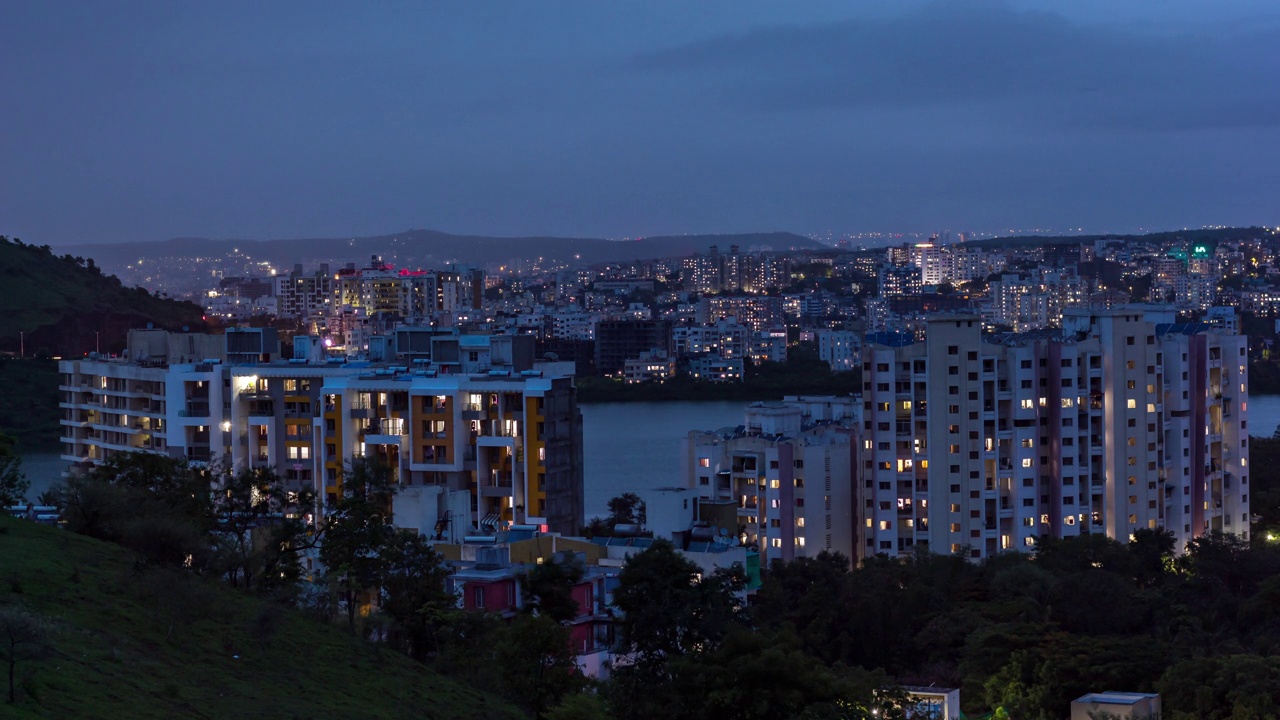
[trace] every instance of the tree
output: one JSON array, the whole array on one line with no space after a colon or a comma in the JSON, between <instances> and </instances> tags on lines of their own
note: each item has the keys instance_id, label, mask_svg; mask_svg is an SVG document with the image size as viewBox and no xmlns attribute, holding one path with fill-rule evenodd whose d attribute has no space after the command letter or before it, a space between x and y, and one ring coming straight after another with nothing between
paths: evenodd
<instances>
[{"instance_id":1,"label":"tree","mask_svg":"<svg viewBox=\"0 0 1280 720\"><path fill-rule=\"evenodd\" d=\"M39 658L47 650L50 633L48 625L44 619L33 613L16 606L0 606L0 658L6 663L8 684L7 704L16 704L16 679L19 662Z\"/></svg>"},{"instance_id":2,"label":"tree","mask_svg":"<svg viewBox=\"0 0 1280 720\"><path fill-rule=\"evenodd\" d=\"M380 551L383 566L380 596L382 610L393 622L390 634L392 642L399 645L409 656L422 661L436 648L435 637L445 622L445 616L454 605L456 598L445 589L448 572L439 553L434 551L424 537L412 532L398 531Z\"/></svg>"},{"instance_id":3,"label":"tree","mask_svg":"<svg viewBox=\"0 0 1280 720\"><path fill-rule=\"evenodd\" d=\"M1170 720L1235 720L1239 718L1274 718L1280 693L1280 658L1255 655L1236 654L1219 657L1205 657L1183 660L1167 668L1155 687L1162 697L1162 704Z\"/></svg>"},{"instance_id":4,"label":"tree","mask_svg":"<svg viewBox=\"0 0 1280 720\"><path fill-rule=\"evenodd\" d=\"M525 597L525 613L548 617L558 623L568 622L579 615L578 603L572 596L573 587L580 582L584 574L584 568L581 562L570 556L558 561L553 558L535 566L520 578Z\"/></svg>"},{"instance_id":5,"label":"tree","mask_svg":"<svg viewBox=\"0 0 1280 720\"><path fill-rule=\"evenodd\" d=\"M802 650L797 638L786 632L762 632L734 627L717 647L694 656L683 656L672 661L673 691L670 699L670 717L690 719L708 717L724 718L728 720L769 720L773 718L819 717L872 718L872 710L877 709L876 691L884 679L876 674L843 668L833 669ZM892 718L892 713L877 713L875 717Z\"/></svg>"},{"instance_id":6,"label":"tree","mask_svg":"<svg viewBox=\"0 0 1280 720\"><path fill-rule=\"evenodd\" d=\"M699 567L678 553L669 541L659 539L643 551L631 556L619 576L619 584L614 593L614 606L623 614L620 624L621 654L628 656L630 663L615 670L610 688L612 708L622 717L647 718L665 714L666 709L662 699L672 691L672 662L683 655L697 655L711 651L733 626L745 623L746 617L737 595L745 586L740 566L733 571L719 570L705 577Z\"/></svg>"},{"instance_id":7,"label":"tree","mask_svg":"<svg viewBox=\"0 0 1280 720\"><path fill-rule=\"evenodd\" d=\"M549 617L517 616L502 630L502 637L497 649L497 666L502 669L502 682L505 695L525 708L536 718L541 719L565 697L584 688L586 680L578 670L568 629Z\"/></svg>"},{"instance_id":8,"label":"tree","mask_svg":"<svg viewBox=\"0 0 1280 720\"><path fill-rule=\"evenodd\" d=\"M392 500L395 489L389 468L364 459L355 459L343 474L341 495L326 518L323 529L324 539L320 549L320 558L326 568L326 580L334 587L346 609L350 628L354 631L356 613L362 596L377 589L384 578L385 561L382 552L394 541L397 531L392 524Z\"/></svg>"},{"instance_id":9,"label":"tree","mask_svg":"<svg viewBox=\"0 0 1280 720\"><path fill-rule=\"evenodd\" d=\"M14 450L15 439L7 435L0 433L0 507L6 507L19 504L24 502L26 493L30 487L30 483L21 471L21 459Z\"/></svg>"},{"instance_id":10,"label":"tree","mask_svg":"<svg viewBox=\"0 0 1280 720\"><path fill-rule=\"evenodd\" d=\"M212 529L217 568L232 586L263 591L295 586L301 576L301 554L315 545L307 515L314 505L314 490L288 491L278 473L268 468L253 468L234 472L223 468L216 471L212 507L213 522Z\"/></svg>"},{"instance_id":11,"label":"tree","mask_svg":"<svg viewBox=\"0 0 1280 720\"><path fill-rule=\"evenodd\" d=\"M109 458L86 475L70 477L66 485L64 517L69 530L123 545L140 554L146 561L160 565L183 566L198 571L206 569L212 560L210 533L214 525L209 473L184 461L147 453L120 453Z\"/></svg>"},{"instance_id":12,"label":"tree","mask_svg":"<svg viewBox=\"0 0 1280 720\"><path fill-rule=\"evenodd\" d=\"M643 500L635 493L628 492L609 500L607 505L609 512L607 522L611 528L619 524L632 524L643 526L647 521Z\"/></svg>"}]
</instances>

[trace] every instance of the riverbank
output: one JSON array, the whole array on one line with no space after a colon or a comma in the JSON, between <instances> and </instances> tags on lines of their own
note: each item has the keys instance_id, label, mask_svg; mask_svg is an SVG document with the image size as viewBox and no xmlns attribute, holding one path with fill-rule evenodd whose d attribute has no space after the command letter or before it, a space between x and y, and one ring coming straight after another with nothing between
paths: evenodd
<instances>
[{"instance_id":1,"label":"riverbank","mask_svg":"<svg viewBox=\"0 0 1280 720\"><path fill-rule=\"evenodd\" d=\"M858 391L857 378L798 383L768 384L747 382L737 383L718 383L679 377L661 383L655 382L628 384L621 380L609 378L586 377L575 380L579 402L584 404L626 402L727 401L751 402L756 401L778 400L788 395L846 395Z\"/></svg>"}]
</instances>

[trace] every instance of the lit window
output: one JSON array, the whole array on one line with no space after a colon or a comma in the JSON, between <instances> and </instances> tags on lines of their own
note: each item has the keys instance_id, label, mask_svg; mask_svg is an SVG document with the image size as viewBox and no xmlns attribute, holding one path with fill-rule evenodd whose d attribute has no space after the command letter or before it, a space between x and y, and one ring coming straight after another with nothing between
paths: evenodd
<instances>
[{"instance_id":1,"label":"lit window","mask_svg":"<svg viewBox=\"0 0 1280 720\"><path fill-rule=\"evenodd\" d=\"M1032 467L1032 458L1024 458L1022 461L1022 468L1028 468Z\"/></svg>"},{"instance_id":2,"label":"lit window","mask_svg":"<svg viewBox=\"0 0 1280 720\"><path fill-rule=\"evenodd\" d=\"M1131 398L1127 400L1127 409L1136 409L1136 400Z\"/></svg>"}]
</instances>

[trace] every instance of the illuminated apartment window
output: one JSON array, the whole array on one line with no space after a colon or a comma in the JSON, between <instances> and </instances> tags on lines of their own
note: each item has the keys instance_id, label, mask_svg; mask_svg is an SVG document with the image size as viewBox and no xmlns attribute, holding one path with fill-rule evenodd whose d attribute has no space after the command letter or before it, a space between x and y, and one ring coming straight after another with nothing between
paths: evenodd
<instances>
[{"instance_id":1,"label":"illuminated apartment window","mask_svg":"<svg viewBox=\"0 0 1280 720\"><path fill-rule=\"evenodd\" d=\"M1032 468L1032 458L1024 458L1022 461L1022 468Z\"/></svg>"}]
</instances>

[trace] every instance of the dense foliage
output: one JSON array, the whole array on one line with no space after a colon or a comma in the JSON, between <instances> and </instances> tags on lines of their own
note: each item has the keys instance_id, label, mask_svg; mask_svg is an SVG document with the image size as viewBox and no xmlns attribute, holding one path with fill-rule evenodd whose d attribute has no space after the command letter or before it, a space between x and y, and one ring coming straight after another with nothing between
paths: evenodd
<instances>
[{"instance_id":1,"label":"dense foliage","mask_svg":"<svg viewBox=\"0 0 1280 720\"><path fill-rule=\"evenodd\" d=\"M827 555L772 566L752 613L763 631L794 631L804 652L827 663L883 669L903 683L961 687L964 706L972 713L1003 707L1013 719L1055 719L1063 716L1071 700L1087 692L1114 689L1163 693L1166 718L1234 718L1233 709L1280 704L1280 682L1268 682L1266 672L1247 685L1232 685L1243 663L1267 665L1280 648L1280 544L1263 541L1251 546L1232 536L1213 534L1192 542L1181 556L1174 557L1172 535L1144 529L1127 545L1096 535L1065 540L1043 539L1034 557L1010 554L977 565L956 557L921 555L907 562L878 558L850 571L843 556ZM1199 686L1189 685L1188 668L1195 666Z\"/></svg>"},{"instance_id":2,"label":"dense foliage","mask_svg":"<svg viewBox=\"0 0 1280 720\"><path fill-rule=\"evenodd\" d=\"M344 493L314 526L302 521L314 499L281 491L279 478L267 471L228 473L143 454L112 461L67 487L65 516L71 529L125 545L148 567L204 575L296 607L469 683L490 688L536 718L807 718L896 718L906 713L901 685L960 687L966 713L994 712L1014 720L1056 720L1086 691L1117 690L1160 692L1169 720L1259 718L1280 704L1280 548L1275 529L1280 441L1255 439L1254 507L1260 512L1252 545L1230 535L1206 534L1181 550L1167 532L1143 529L1125 544L1095 534L1061 540L1041 538L1034 555L1010 554L980 562L923 553L906 560L875 557L853 568L846 557L828 553L772 566L748 605L741 567L707 574L663 539L629 558L613 591L617 659L607 682L590 683L576 671L567 628L578 610L570 592L585 569L570 558L550 559L521 578L526 610L511 617L462 611L446 588L444 561L421 537L395 529L390 512L394 484L386 468L356 462L344 472ZM326 571L308 583L301 562L319 538ZM613 519L635 521L642 509L623 496L609 506Z\"/></svg>"}]
</instances>

